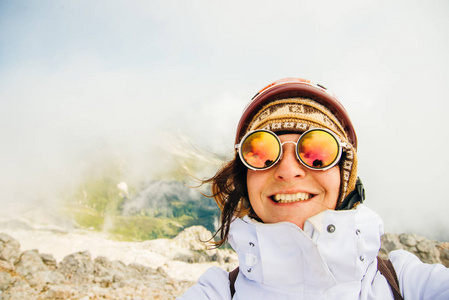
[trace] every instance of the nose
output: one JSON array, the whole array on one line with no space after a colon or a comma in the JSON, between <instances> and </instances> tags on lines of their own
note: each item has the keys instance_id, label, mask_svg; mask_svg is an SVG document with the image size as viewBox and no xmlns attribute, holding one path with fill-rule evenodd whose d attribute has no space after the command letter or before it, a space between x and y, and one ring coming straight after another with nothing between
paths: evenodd
<instances>
[{"instance_id":1,"label":"nose","mask_svg":"<svg viewBox=\"0 0 449 300\"><path fill-rule=\"evenodd\" d=\"M305 167L299 162L296 156L295 143L284 143L283 148L283 155L281 159L278 163L276 167L274 175L277 180L284 181L290 181L301 178L305 177L306 173Z\"/></svg>"}]
</instances>

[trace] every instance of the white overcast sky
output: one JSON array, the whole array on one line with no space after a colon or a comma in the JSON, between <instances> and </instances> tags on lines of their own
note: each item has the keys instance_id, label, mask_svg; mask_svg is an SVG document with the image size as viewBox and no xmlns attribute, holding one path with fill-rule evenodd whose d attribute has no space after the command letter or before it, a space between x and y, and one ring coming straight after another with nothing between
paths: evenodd
<instances>
[{"instance_id":1,"label":"white overcast sky","mask_svg":"<svg viewBox=\"0 0 449 300\"><path fill-rule=\"evenodd\" d=\"M448 126L449 68L449 2L445 0L425 1L303 1L241 1L187 0L133 1L88 0L73 1L1 0L0 5L0 191L3 202L15 202L25 198L41 201L43 195L36 191L43 187L50 189L76 173L76 165L86 164L80 157L100 147L131 150L143 164L164 165L161 160L146 154L175 137L185 137L195 144L218 153L232 153L233 137L239 116L249 99L266 84L283 77L296 76L310 79L325 86L337 95L352 117L359 139L359 174L365 184L368 198L366 203L385 219L386 232L414 232L436 238L449 240L449 196L446 190L449 182Z\"/></svg>"}]
</instances>

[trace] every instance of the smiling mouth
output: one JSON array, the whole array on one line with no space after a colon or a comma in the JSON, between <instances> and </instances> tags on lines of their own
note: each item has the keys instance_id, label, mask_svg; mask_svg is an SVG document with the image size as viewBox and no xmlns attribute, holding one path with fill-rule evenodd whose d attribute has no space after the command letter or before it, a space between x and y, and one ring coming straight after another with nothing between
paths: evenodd
<instances>
[{"instance_id":1,"label":"smiling mouth","mask_svg":"<svg viewBox=\"0 0 449 300\"><path fill-rule=\"evenodd\" d=\"M291 203L309 200L311 198L315 195L307 193L306 193L297 193L293 194L276 194L272 196L269 197L271 200L277 203Z\"/></svg>"}]
</instances>

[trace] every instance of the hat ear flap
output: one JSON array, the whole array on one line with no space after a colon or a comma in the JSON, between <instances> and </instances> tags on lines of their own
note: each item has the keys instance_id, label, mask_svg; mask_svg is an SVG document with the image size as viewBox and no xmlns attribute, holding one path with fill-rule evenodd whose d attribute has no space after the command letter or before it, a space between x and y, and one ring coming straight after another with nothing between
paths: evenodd
<instances>
[{"instance_id":1,"label":"hat ear flap","mask_svg":"<svg viewBox=\"0 0 449 300\"><path fill-rule=\"evenodd\" d=\"M365 199L365 190L362 182L360 178L357 178L355 189L347 195L340 205L335 209L338 210L349 210L353 208L357 205L362 203Z\"/></svg>"}]
</instances>

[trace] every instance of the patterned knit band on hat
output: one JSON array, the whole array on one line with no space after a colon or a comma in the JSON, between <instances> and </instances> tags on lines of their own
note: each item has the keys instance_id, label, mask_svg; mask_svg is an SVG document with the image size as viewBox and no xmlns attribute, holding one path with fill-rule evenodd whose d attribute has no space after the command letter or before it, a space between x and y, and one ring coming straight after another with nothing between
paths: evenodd
<instances>
[{"instance_id":1,"label":"patterned knit band on hat","mask_svg":"<svg viewBox=\"0 0 449 300\"><path fill-rule=\"evenodd\" d=\"M241 133L243 134L258 129L264 129L279 133L282 132L294 132L301 133L314 128L327 129L333 132L347 145L343 150L343 154L340 161L340 174L341 178L340 195L337 203L337 207L344 200L347 195L355 189L357 178L357 161L356 152L344 127L336 116L327 108L318 102L311 99L299 97L292 98L273 100L261 108L247 124L246 130Z\"/></svg>"}]
</instances>

